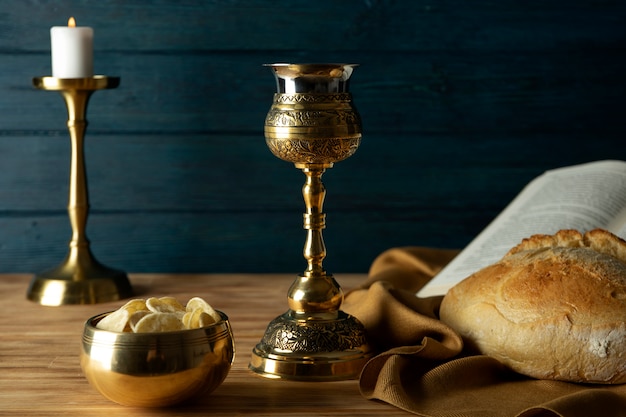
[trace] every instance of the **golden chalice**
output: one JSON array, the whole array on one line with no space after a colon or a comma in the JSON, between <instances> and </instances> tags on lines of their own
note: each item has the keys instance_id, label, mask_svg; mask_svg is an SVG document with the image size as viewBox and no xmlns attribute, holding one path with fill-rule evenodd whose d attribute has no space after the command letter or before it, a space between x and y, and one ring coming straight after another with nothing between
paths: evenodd
<instances>
[{"instance_id":1,"label":"golden chalice","mask_svg":"<svg viewBox=\"0 0 626 417\"><path fill-rule=\"evenodd\" d=\"M322 211L326 191L321 180L322 174L335 163L351 156L359 147L361 139L361 120L352 102L352 97L348 90L350 77L355 67L351 64L270 64L277 82L278 93L274 94L273 103L266 117L264 130L267 146L276 157L292 163L307 176L302 191L306 208L304 223L307 235L303 253L308 265L306 270L295 279L287 294L289 310L269 323L264 336L254 349L249 367L255 372L266 377L311 381L339 380L356 378L372 354L366 338L364 327L357 319L340 310L343 299L343 292L333 276L324 270L322 263L327 254L321 232L325 227L325 215Z\"/></svg>"}]
</instances>

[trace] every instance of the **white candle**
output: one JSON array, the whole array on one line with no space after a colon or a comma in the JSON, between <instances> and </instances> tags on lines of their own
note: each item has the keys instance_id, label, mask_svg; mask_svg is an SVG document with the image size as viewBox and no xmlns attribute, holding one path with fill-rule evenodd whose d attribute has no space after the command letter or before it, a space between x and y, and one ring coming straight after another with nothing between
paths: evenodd
<instances>
[{"instance_id":1,"label":"white candle","mask_svg":"<svg viewBox=\"0 0 626 417\"><path fill-rule=\"evenodd\" d=\"M93 29L89 27L77 27L73 17L68 20L68 26L58 26L52 27L50 31L51 39L52 76L59 78L84 78L93 76Z\"/></svg>"}]
</instances>

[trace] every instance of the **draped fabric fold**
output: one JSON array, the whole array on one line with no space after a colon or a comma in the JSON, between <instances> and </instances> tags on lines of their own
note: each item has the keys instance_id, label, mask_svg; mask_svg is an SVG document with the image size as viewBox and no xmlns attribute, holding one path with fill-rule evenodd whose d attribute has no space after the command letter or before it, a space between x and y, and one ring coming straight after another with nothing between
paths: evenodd
<instances>
[{"instance_id":1,"label":"draped fabric fold","mask_svg":"<svg viewBox=\"0 0 626 417\"><path fill-rule=\"evenodd\" d=\"M366 364L360 378L360 391L365 398L386 402L416 415L427 417L529 417L542 416L583 417L597 416L608 417L626 416L626 385L590 385L532 379L511 371L492 358L464 353L462 339L456 332L438 320L438 310L442 297L419 298L414 295L456 255L457 251L414 247L392 248L382 253L372 264L368 279L362 286L347 293L342 309L362 321L367 331L370 342L378 354Z\"/></svg>"}]
</instances>

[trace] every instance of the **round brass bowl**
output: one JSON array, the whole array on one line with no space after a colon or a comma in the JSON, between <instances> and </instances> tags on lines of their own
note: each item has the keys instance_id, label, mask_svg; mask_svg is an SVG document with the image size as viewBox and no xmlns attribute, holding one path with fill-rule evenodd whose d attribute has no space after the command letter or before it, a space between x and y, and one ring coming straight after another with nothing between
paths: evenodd
<instances>
[{"instance_id":1,"label":"round brass bowl","mask_svg":"<svg viewBox=\"0 0 626 417\"><path fill-rule=\"evenodd\" d=\"M162 407L176 404L203 395L207 395L215 389L223 382L230 370L234 356L234 342L228 318L224 313L219 312L222 318L220 322L202 328L178 331L154 333L122 333L97 329L95 324L109 313L100 314L87 320L84 327L80 357L81 367L89 383L107 398L122 405L144 407Z\"/></svg>"}]
</instances>

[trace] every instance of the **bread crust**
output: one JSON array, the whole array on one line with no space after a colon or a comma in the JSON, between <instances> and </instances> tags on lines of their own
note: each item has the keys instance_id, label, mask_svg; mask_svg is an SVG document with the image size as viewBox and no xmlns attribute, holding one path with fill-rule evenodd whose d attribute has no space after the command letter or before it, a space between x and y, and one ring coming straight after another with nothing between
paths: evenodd
<instances>
[{"instance_id":1,"label":"bread crust","mask_svg":"<svg viewBox=\"0 0 626 417\"><path fill-rule=\"evenodd\" d=\"M617 384L626 383L626 242L604 229L595 229L583 234L573 230L563 230L553 235L536 235L526 239L509 251L500 261L477 272L453 287L443 299L440 310L440 319L461 334L468 346L497 359L517 372L536 378L586 383Z\"/></svg>"}]
</instances>

